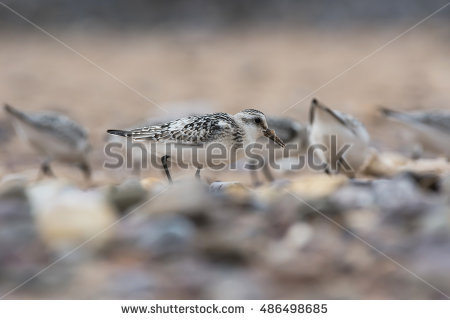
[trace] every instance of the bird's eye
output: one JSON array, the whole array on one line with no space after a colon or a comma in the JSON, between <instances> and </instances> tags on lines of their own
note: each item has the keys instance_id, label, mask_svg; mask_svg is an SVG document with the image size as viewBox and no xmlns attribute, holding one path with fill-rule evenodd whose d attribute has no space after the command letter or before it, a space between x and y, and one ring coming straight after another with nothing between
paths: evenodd
<instances>
[{"instance_id":1,"label":"bird's eye","mask_svg":"<svg viewBox=\"0 0 450 320\"><path fill-rule=\"evenodd\" d=\"M255 118L254 121L256 124L260 124L261 123L261 119L259 118Z\"/></svg>"}]
</instances>

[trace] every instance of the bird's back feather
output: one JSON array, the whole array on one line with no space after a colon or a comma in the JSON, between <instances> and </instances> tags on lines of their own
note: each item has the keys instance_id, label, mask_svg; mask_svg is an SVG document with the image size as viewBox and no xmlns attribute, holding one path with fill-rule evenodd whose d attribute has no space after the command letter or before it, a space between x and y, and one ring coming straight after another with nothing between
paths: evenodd
<instances>
[{"instance_id":1,"label":"bird's back feather","mask_svg":"<svg viewBox=\"0 0 450 320\"><path fill-rule=\"evenodd\" d=\"M159 125L154 125L140 128L128 131L122 130L107 130L108 133L127 137L130 136L136 141L146 141L170 143L193 144L205 143L217 140L229 133L239 129L234 119L229 115L225 113L215 113L206 115L192 116L172 121Z\"/></svg>"}]
</instances>

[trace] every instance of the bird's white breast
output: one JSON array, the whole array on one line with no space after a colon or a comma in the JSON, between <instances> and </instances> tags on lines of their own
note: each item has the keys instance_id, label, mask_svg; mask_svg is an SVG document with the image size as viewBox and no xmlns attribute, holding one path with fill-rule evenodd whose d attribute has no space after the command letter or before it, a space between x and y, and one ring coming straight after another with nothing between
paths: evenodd
<instances>
[{"instance_id":1,"label":"bird's white breast","mask_svg":"<svg viewBox=\"0 0 450 320\"><path fill-rule=\"evenodd\" d=\"M330 164L331 158L331 137L336 135L336 148L337 152L347 144L349 148L342 158L351 166L353 172L359 171L369 155L369 137L366 130L363 127L353 131L326 113L322 112L317 112L310 132L310 142L312 145L317 144L324 146L327 150L322 155L318 155ZM320 150L318 153L321 154Z\"/></svg>"}]
</instances>

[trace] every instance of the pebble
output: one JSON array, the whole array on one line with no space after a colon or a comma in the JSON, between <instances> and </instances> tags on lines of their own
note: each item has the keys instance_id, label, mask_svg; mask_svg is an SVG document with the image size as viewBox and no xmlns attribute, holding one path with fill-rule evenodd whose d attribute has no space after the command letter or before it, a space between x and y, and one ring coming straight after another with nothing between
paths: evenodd
<instances>
[{"instance_id":1,"label":"pebble","mask_svg":"<svg viewBox=\"0 0 450 320\"><path fill-rule=\"evenodd\" d=\"M155 258L173 256L177 256L189 249L193 242L196 234L196 227L189 219L178 214L172 214L168 213L163 215L158 215L148 216L144 219L132 216L120 226L118 240L127 244L128 250L132 250L145 252L148 258Z\"/></svg>"},{"instance_id":2,"label":"pebble","mask_svg":"<svg viewBox=\"0 0 450 320\"><path fill-rule=\"evenodd\" d=\"M31 210L36 220L36 226L39 233L44 242L51 248L57 252L62 253L69 251L78 246L86 242L85 248L90 249L98 249L108 241L114 233L115 224L117 220L116 213L107 200L104 194L96 190L83 191L69 184L58 181L47 181L37 184L29 189L28 194L31 205Z\"/></svg>"},{"instance_id":3,"label":"pebble","mask_svg":"<svg viewBox=\"0 0 450 320\"><path fill-rule=\"evenodd\" d=\"M31 214L30 205L26 196L26 190L22 180L15 180L3 181L0 185L0 284L0 292L8 290L14 287L20 282L36 273L45 266L49 258L48 252L41 240L36 229L35 222Z\"/></svg>"},{"instance_id":4,"label":"pebble","mask_svg":"<svg viewBox=\"0 0 450 320\"><path fill-rule=\"evenodd\" d=\"M125 181L121 184L117 186L112 186L109 192L108 197L110 202L117 208L118 212L123 214L129 209L144 202L148 197L149 193L147 189L143 187L140 181L136 179L130 179Z\"/></svg>"}]
</instances>

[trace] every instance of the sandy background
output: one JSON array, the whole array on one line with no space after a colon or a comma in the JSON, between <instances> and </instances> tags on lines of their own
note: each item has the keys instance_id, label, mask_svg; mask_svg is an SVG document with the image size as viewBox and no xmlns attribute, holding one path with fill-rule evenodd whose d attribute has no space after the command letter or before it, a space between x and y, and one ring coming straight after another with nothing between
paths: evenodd
<instances>
[{"instance_id":1,"label":"sandy background","mask_svg":"<svg viewBox=\"0 0 450 320\"><path fill-rule=\"evenodd\" d=\"M257 108L270 115L284 115L306 123L310 99L315 96L330 106L358 117L366 124L373 139L373 144L382 150L401 149L398 133L378 115L376 106L383 105L399 109L445 109L450 107L450 70L448 29L424 25L410 32L319 90L319 88L405 30L404 26L384 29L325 31L321 30L256 28L217 32L198 31L111 33L99 32L87 33L67 32L53 32L56 37L97 65L93 65L37 30L24 33L2 33L0 56L0 95L3 101L28 111L54 110L66 113L89 129L93 149L92 157L95 168L102 169L105 129L126 127L150 118L176 117L188 110L196 112L222 111L232 113L249 106ZM9 171L18 171L35 167L36 158L31 150L18 142L3 114L0 118L3 134L0 166ZM112 77L98 68L106 70ZM169 112L161 110L156 104Z\"/></svg>"}]
</instances>

